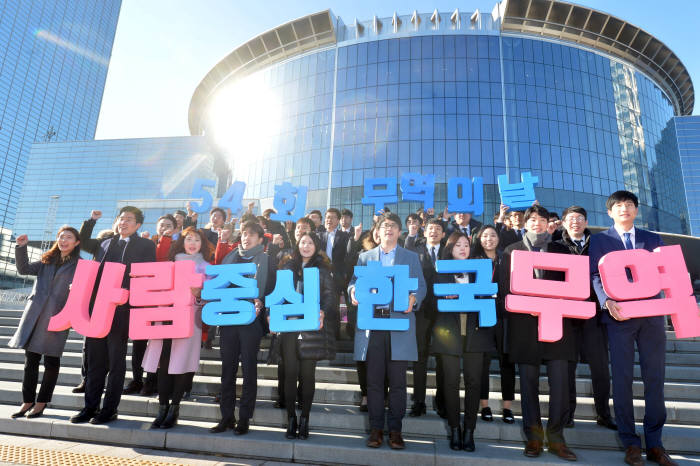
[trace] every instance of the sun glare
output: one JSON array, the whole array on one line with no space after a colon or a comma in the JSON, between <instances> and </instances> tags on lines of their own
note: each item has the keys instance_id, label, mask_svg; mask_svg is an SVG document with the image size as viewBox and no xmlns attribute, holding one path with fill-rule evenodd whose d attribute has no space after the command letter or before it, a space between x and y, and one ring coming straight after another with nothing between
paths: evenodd
<instances>
[{"instance_id":1,"label":"sun glare","mask_svg":"<svg viewBox=\"0 0 700 466\"><path fill-rule=\"evenodd\" d=\"M220 90L209 105L208 116L214 142L224 150L232 158L237 161L248 160L261 157L273 138L279 131L281 105L274 91L270 90L259 76L251 75Z\"/></svg>"}]
</instances>

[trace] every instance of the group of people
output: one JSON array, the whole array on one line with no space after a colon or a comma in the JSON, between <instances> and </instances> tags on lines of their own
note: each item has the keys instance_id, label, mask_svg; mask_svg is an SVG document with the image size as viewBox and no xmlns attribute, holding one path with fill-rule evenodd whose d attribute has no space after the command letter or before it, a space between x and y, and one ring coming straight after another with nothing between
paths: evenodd
<instances>
[{"instance_id":1,"label":"group of people","mask_svg":"<svg viewBox=\"0 0 700 466\"><path fill-rule=\"evenodd\" d=\"M304 293L304 268L318 267L320 280L320 330L274 334L271 350L278 360L279 396L275 406L287 410L286 438L308 439L317 361L335 359L336 342L340 335L340 303L345 302L362 398L359 410L368 412L370 429L367 446L375 449L383 445L386 426L390 448L403 450L402 422L407 410L407 370L413 365L413 398L409 416L425 416L428 358L435 355L436 391L432 405L449 426L449 446L454 450L474 451L477 418L492 422L494 417L489 405L489 366L495 354L500 364L503 422L513 424L516 365L519 378L526 457L539 457L546 441L550 452L568 461L578 459L565 442L564 429L574 427L577 364L584 360L590 368L598 426L618 431L628 465L643 464L640 436L635 433L632 386L635 343L639 352L645 391L645 420L646 459L666 466L675 464L662 447L661 434L665 420L664 393L664 317L624 319L618 303L606 295L597 270L600 257L614 250L641 248L651 251L662 244L659 235L634 227L639 202L633 192L619 191L609 196L606 207L614 226L593 236L587 227L587 211L578 205L565 209L560 219L536 203L523 212L502 206L493 223L485 226L467 214L422 210L402 220L388 209L375 215L372 227L352 226L352 211L332 208L283 224L270 220L271 208L257 218L248 210L239 221L220 208L212 209L207 226L197 230L195 213L181 211L158 218L156 235L137 234L145 219L138 207L122 207L112 229L90 238L101 213L94 210L79 232L70 227L60 228L55 245L38 262L28 263L26 234L16 238L16 259L18 272L37 276L34 289L10 346L26 350L22 408L12 417L38 417L43 413L55 387L68 331L49 332L48 322L66 302L81 247L102 264L115 261L126 265L122 287L128 289L131 263L190 260L202 274L208 264L254 263L259 296L251 300L256 316L251 324L218 327L222 365L220 401L221 420L209 430L218 434L232 428L236 435L247 434L256 403L258 353L262 337L269 332L269 315L264 298L274 289L277 270L291 270L296 291ZM86 338L83 374L84 407L70 422L102 424L115 420L122 393L158 394L160 407L152 428L170 428L177 424L181 400L192 390L192 379L198 368L201 348L211 348L218 328L203 325L201 289L192 289L191 303L195 309L195 330L190 338L134 341L132 353L133 381L124 389L129 321L128 303L117 307L109 334L103 338ZM590 256L591 298L599 307L596 316L588 320L564 319L563 337L557 342L539 342L537 316L506 312L504 302L510 290L510 267L513 250ZM372 260L386 266L405 265L419 286L409 294L406 311L395 311L392 303L373 306L373 318L408 320L408 331L358 330L355 266L367 265ZM439 312L433 286L440 283L471 283L471 274L437 274L436 260L491 259L497 314L496 326L480 327L477 311ZM539 375L544 364L549 384L548 423L543 427L539 398ZM536 278L564 280L561 272L536 270ZM243 371L241 399L236 400L236 383L239 361ZM38 367L43 355L45 372L37 397ZM615 421L609 409L611 364ZM464 382L464 409L460 407L460 376Z\"/></svg>"}]
</instances>

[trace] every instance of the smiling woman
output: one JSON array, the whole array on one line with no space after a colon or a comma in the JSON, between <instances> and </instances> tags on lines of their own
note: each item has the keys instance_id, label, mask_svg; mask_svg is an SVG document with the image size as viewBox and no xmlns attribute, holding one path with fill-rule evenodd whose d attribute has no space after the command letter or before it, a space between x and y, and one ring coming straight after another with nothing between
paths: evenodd
<instances>
[{"instance_id":1,"label":"smiling woman","mask_svg":"<svg viewBox=\"0 0 700 466\"><path fill-rule=\"evenodd\" d=\"M280 113L281 103L277 95L260 77L253 74L226 86L219 91L209 105L207 116L213 136L213 141L235 159L257 159L264 153L266 146L279 131L280 127Z\"/></svg>"}]
</instances>

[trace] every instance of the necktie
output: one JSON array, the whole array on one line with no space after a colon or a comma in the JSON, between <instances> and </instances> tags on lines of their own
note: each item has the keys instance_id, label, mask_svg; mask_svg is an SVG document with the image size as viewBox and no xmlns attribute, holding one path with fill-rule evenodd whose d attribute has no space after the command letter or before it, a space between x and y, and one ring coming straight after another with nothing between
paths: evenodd
<instances>
[{"instance_id":1,"label":"necktie","mask_svg":"<svg viewBox=\"0 0 700 466\"><path fill-rule=\"evenodd\" d=\"M532 249L533 252L539 252L542 250L540 249L542 248L533 246Z\"/></svg>"},{"instance_id":2,"label":"necktie","mask_svg":"<svg viewBox=\"0 0 700 466\"><path fill-rule=\"evenodd\" d=\"M631 233L629 232L625 232L624 234L623 232L624 240L624 244L626 249L634 249L634 247L631 241Z\"/></svg>"},{"instance_id":3,"label":"necktie","mask_svg":"<svg viewBox=\"0 0 700 466\"><path fill-rule=\"evenodd\" d=\"M124 249L126 245L126 241L123 239L121 239L118 241L118 245L120 249Z\"/></svg>"},{"instance_id":4,"label":"necktie","mask_svg":"<svg viewBox=\"0 0 700 466\"><path fill-rule=\"evenodd\" d=\"M522 240L523 235L522 234L522 230L518 229L517 231L516 229L516 234L519 240Z\"/></svg>"},{"instance_id":5,"label":"necktie","mask_svg":"<svg viewBox=\"0 0 700 466\"><path fill-rule=\"evenodd\" d=\"M465 235L469 236L468 227L464 227L463 226L462 231Z\"/></svg>"},{"instance_id":6,"label":"necktie","mask_svg":"<svg viewBox=\"0 0 700 466\"><path fill-rule=\"evenodd\" d=\"M436 261L436 255L435 246L431 247L431 258L434 265Z\"/></svg>"}]
</instances>

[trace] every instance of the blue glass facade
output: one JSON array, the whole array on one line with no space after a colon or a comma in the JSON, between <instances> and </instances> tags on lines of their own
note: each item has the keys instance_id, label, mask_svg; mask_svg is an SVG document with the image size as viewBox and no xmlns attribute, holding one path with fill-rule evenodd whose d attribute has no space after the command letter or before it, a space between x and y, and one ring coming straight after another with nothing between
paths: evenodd
<instances>
[{"instance_id":1,"label":"blue glass facade","mask_svg":"<svg viewBox=\"0 0 700 466\"><path fill-rule=\"evenodd\" d=\"M260 198L265 206L271 203L275 185L285 181L309 186L308 210L330 206L348 207L366 222L371 218L371 207L360 205L364 178L398 176L410 171L436 175L436 208L446 205L445 183L449 176L484 176L486 208L482 220L490 221L499 204L496 176L506 172L515 180L521 171L531 171L541 179L535 192L542 205L559 212L573 204L583 205L590 213L590 224L607 225L610 221L605 210L605 198L615 190L626 189L639 193L641 204L639 224L650 229L680 233L689 233L683 187L676 182L682 171L672 131L674 109L670 100L650 78L630 65L602 53L565 43L509 34L429 34L418 36L344 43L264 68L248 78L262 82L282 105L284 117L257 160L234 161L234 178L248 182L248 196ZM389 206L403 217L420 204L403 202Z\"/></svg>"},{"instance_id":2,"label":"blue glass facade","mask_svg":"<svg viewBox=\"0 0 700 466\"><path fill-rule=\"evenodd\" d=\"M143 208L146 219L140 231L155 232L155 222L160 215L173 212L177 209L183 210L192 193L193 180L197 178L214 179L214 160L204 137L191 136L187 137L157 138L55 143L37 143L33 145L27 167L25 184L17 211L15 234L28 234L30 241L40 242L46 235L51 241L59 227L66 224L79 228L83 220L89 217L91 210L102 210L103 216L95 225L95 236L101 229L110 229L120 207L128 204ZM50 212L51 196L56 196L53 218Z\"/></svg>"},{"instance_id":3,"label":"blue glass facade","mask_svg":"<svg viewBox=\"0 0 700 466\"><path fill-rule=\"evenodd\" d=\"M110 57L121 4L120 0L93 2L86 0L67 0L44 2L19 0L0 2L0 158L3 162L0 166L0 274L4 273L6 265L14 260L9 244L31 145L38 141L86 140L94 137Z\"/></svg>"},{"instance_id":4,"label":"blue glass facade","mask_svg":"<svg viewBox=\"0 0 700 466\"><path fill-rule=\"evenodd\" d=\"M675 132L677 139L678 150L679 150L687 203L688 207L688 219L690 226L691 234L700 238L700 116L675 117Z\"/></svg>"}]
</instances>

